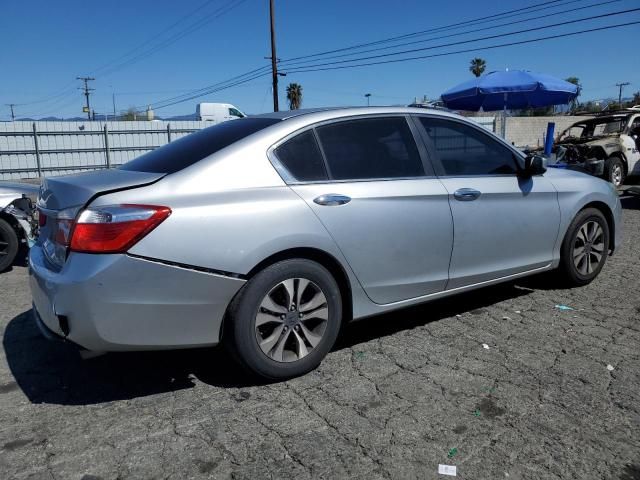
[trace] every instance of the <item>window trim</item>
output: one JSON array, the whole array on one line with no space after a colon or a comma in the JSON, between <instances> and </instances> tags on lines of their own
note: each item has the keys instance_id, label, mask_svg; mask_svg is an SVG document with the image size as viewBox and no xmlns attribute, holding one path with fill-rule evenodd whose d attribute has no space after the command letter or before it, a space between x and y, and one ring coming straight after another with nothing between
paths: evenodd
<instances>
[{"instance_id":1,"label":"window trim","mask_svg":"<svg viewBox=\"0 0 640 480\"><path fill-rule=\"evenodd\" d=\"M434 166L431 162L431 157L411 116L404 113L388 113L384 114L373 114L353 115L325 120L302 127L290 133L270 146L267 151L267 157L287 185L327 184L342 183L412 180L432 179L437 177ZM322 143L315 128L333 124L361 120L385 118L400 117L404 118L415 143L425 174L419 176L358 179L336 179L332 178L331 170L328 164ZM312 130L318 146L320 150L328 178L324 180L310 181L299 181L287 169L277 156L276 149L281 145L296 136L309 130Z\"/></svg>"},{"instance_id":2,"label":"window trim","mask_svg":"<svg viewBox=\"0 0 640 480\"><path fill-rule=\"evenodd\" d=\"M427 150L431 158L436 174L438 178L483 178L506 177L519 177L524 170L524 154L515 148L503 139L489 132L479 125L474 124L473 122L456 118L425 114L411 114ZM446 173L444 167L432 141L419 119L424 118L447 121L463 125L474 129L478 131L483 135L501 145L511 152L516 168L516 172L508 174L463 174L455 175Z\"/></svg>"}]
</instances>

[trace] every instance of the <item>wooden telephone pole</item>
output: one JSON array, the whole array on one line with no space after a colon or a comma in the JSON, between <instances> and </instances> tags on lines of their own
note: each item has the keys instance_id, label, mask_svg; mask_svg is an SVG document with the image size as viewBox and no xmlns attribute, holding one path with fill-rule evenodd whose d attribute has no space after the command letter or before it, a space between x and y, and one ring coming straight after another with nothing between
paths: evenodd
<instances>
[{"instance_id":1,"label":"wooden telephone pole","mask_svg":"<svg viewBox=\"0 0 640 480\"><path fill-rule=\"evenodd\" d=\"M270 24L271 46L272 79L273 99L273 106L274 112L279 112L278 91L278 83L277 60L276 52L275 35L274 1L275 0L270 0Z\"/></svg>"}]
</instances>

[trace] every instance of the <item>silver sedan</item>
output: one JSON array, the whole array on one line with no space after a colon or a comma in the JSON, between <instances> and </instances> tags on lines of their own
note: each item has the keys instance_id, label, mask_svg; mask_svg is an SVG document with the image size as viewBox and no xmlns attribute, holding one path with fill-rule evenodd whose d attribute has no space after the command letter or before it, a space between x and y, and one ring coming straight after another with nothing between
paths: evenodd
<instances>
[{"instance_id":1,"label":"silver sedan","mask_svg":"<svg viewBox=\"0 0 640 480\"><path fill-rule=\"evenodd\" d=\"M30 278L36 322L47 337L61 337L97 352L210 346L223 342L239 362L259 376L275 379L300 375L316 367L333 346L343 323L524 276L554 269L569 285L585 285L595 278L620 241L621 204L611 184L583 173L545 167L544 158L526 156L488 131L462 117L437 110L402 108L352 108L285 112L245 118L204 129L111 170L46 179L39 194L40 236L30 255Z\"/></svg>"}]
</instances>

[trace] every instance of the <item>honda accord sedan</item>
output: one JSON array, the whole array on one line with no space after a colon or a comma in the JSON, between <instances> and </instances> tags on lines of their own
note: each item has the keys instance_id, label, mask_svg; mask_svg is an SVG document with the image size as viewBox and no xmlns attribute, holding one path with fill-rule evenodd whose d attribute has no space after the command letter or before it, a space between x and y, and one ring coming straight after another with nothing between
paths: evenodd
<instances>
[{"instance_id":1,"label":"honda accord sedan","mask_svg":"<svg viewBox=\"0 0 640 480\"><path fill-rule=\"evenodd\" d=\"M240 363L255 374L271 379L289 378L313 370L331 349L344 323L551 269L574 287L592 282L620 241L621 204L611 184L579 172L547 168L542 157L527 157L496 136L463 117L439 110L377 107L284 112L244 118L207 128L132 160L116 169L45 179L38 196L40 234L29 260L35 320L45 336L62 338L95 352L203 347L223 343Z\"/></svg>"}]
</instances>

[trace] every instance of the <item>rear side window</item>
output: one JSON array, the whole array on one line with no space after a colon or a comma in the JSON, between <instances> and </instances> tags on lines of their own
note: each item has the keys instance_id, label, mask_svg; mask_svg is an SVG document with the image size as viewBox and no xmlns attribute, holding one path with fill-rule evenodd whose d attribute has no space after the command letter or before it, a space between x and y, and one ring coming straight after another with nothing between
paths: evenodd
<instances>
[{"instance_id":1,"label":"rear side window","mask_svg":"<svg viewBox=\"0 0 640 480\"><path fill-rule=\"evenodd\" d=\"M385 118L365 119L339 122L317 128L316 130L324 151L331 178L336 180L416 177L425 175L424 168L413 136L405 118L401 117L383 117Z\"/></svg>"},{"instance_id":2,"label":"rear side window","mask_svg":"<svg viewBox=\"0 0 640 480\"><path fill-rule=\"evenodd\" d=\"M513 174L517 174L516 163L513 154L510 150L488 135L477 129L457 122L432 118L420 117L420 120L432 142L443 168L445 175L467 176Z\"/></svg>"},{"instance_id":3,"label":"rear side window","mask_svg":"<svg viewBox=\"0 0 640 480\"><path fill-rule=\"evenodd\" d=\"M283 165L294 178L299 181L319 181L328 179L321 153L312 130L309 130L300 134L281 145L275 150L275 154Z\"/></svg>"},{"instance_id":4,"label":"rear side window","mask_svg":"<svg viewBox=\"0 0 640 480\"><path fill-rule=\"evenodd\" d=\"M171 174L190 166L210 155L246 137L280 121L272 118L244 118L236 120L224 122L188 135L122 165L119 169L134 171Z\"/></svg>"}]
</instances>

